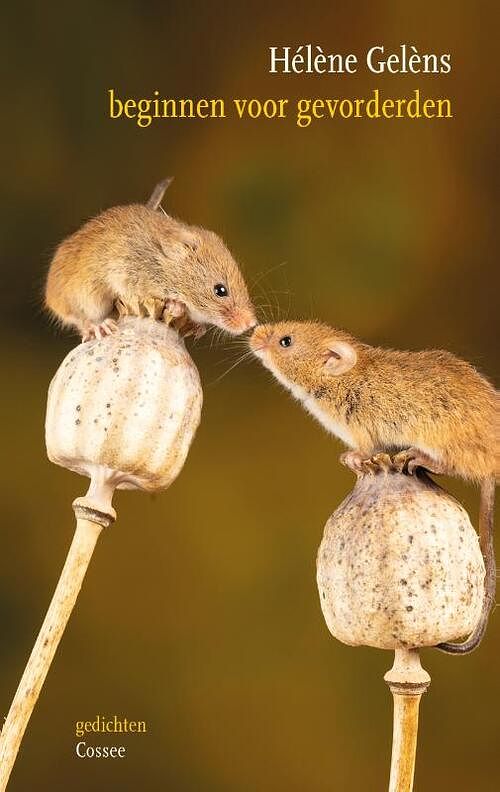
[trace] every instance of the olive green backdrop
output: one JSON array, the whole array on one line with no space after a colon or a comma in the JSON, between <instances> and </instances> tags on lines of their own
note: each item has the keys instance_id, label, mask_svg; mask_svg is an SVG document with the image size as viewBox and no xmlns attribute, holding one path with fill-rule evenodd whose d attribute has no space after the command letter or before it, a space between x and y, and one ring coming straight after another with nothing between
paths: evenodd
<instances>
[{"instance_id":1,"label":"olive green backdrop","mask_svg":"<svg viewBox=\"0 0 500 792\"><path fill-rule=\"evenodd\" d=\"M2 269L1 352L3 388L0 590L1 635L0 711L5 714L59 574L72 533L71 500L86 489L86 481L50 464L45 457L43 427L47 385L60 360L78 339L56 332L42 312L39 294L54 245L89 216L112 204L143 200L159 177L176 175L164 204L173 214L221 232L242 265L264 314L319 317L375 343L408 348L444 347L467 358L494 378L498 203L498 75L493 3L183 3L90 2L82 4L21 2L4 9L2 29ZM276 792L383 789L387 782L391 735L391 700L381 676L393 662L388 652L343 646L327 634L315 585L315 556L325 521L354 482L337 461L341 448L254 363L241 365L219 380L241 350L229 341L211 348L208 336L191 347L205 386L203 421L182 474L170 491L156 497L122 492L115 498L119 521L102 536L76 608L27 731L11 783L10 790ZM498 790L499 618L494 612L484 644L472 657L456 658L425 650L422 660L434 679L422 707L417 772L418 789ZM404 96L417 87L427 94L453 98L455 119L447 121L321 121L302 131L291 121L158 121L147 129L107 118L106 90L113 86L120 95L210 96L363 96L378 86L390 96ZM321 43L326 51L363 53L373 44L416 44L421 52L452 52L453 70L450 76L375 76L363 69L351 78L268 76L269 45ZM128 737L125 761L86 761L75 758L74 722L100 713L147 720L148 735ZM452 481L450 486L476 517L477 492Z\"/></svg>"}]
</instances>

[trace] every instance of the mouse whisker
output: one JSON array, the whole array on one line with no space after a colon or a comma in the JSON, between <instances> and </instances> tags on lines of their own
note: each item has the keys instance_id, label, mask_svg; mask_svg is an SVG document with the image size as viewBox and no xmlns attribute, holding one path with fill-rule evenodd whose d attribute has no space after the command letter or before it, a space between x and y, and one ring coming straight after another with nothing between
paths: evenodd
<instances>
[{"instance_id":1,"label":"mouse whisker","mask_svg":"<svg viewBox=\"0 0 500 792\"><path fill-rule=\"evenodd\" d=\"M216 361L215 364L217 366L223 365L229 362L233 363L235 360L235 356L238 361L242 356L244 357L249 353L248 346L244 351L238 350L233 350L233 352L236 352L236 356L234 355L228 355L221 359Z\"/></svg>"},{"instance_id":2,"label":"mouse whisker","mask_svg":"<svg viewBox=\"0 0 500 792\"><path fill-rule=\"evenodd\" d=\"M272 319L273 307L270 303L259 303L257 307L257 313L263 317L265 323L269 323Z\"/></svg>"},{"instance_id":3,"label":"mouse whisker","mask_svg":"<svg viewBox=\"0 0 500 792\"><path fill-rule=\"evenodd\" d=\"M310 292L309 295L309 318L312 322L314 319L315 313L314 304L314 300L312 292Z\"/></svg>"},{"instance_id":4,"label":"mouse whisker","mask_svg":"<svg viewBox=\"0 0 500 792\"><path fill-rule=\"evenodd\" d=\"M253 285L254 286L261 281L264 282L259 284L258 291L265 299L264 305L268 303L271 321L275 322L280 321L283 313L280 303L279 295L286 295L288 304L287 311L287 315L289 314L292 294L290 289L286 270L284 273L285 289L277 289L270 285L265 276L269 273L264 273L257 278ZM267 272L271 272L279 267L274 267ZM285 264L286 262L281 263Z\"/></svg>"},{"instance_id":5,"label":"mouse whisker","mask_svg":"<svg viewBox=\"0 0 500 792\"><path fill-rule=\"evenodd\" d=\"M278 295L287 295L290 302L290 289L282 290L277 290L265 282L260 284L257 291L259 295L263 297L265 301L263 304L269 306L270 317L266 317L267 322L269 319L274 322L279 320L281 311L280 308ZM259 304L259 299L255 301Z\"/></svg>"},{"instance_id":6,"label":"mouse whisker","mask_svg":"<svg viewBox=\"0 0 500 792\"><path fill-rule=\"evenodd\" d=\"M248 350L249 346L249 342L248 339L246 339L237 344L235 343L232 348L232 351L244 350ZM227 347L228 351L231 347Z\"/></svg>"},{"instance_id":7,"label":"mouse whisker","mask_svg":"<svg viewBox=\"0 0 500 792\"><path fill-rule=\"evenodd\" d=\"M269 288L266 297L269 301L270 305L269 304L269 309L272 323L276 323L277 319L276 313L278 309L278 305L276 296L273 292L273 288Z\"/></svg>"},{"instance_id":8,"label":"mouse whisker","mask_svg":"<svg viewBox=\"0 0 500 792\"><path fill-rule=\"evenodd\" d=\"M258 274L254 280L250 284L250 288L254 288L258 284L270 274L283 267L286 266L286 260L277 264Z\"/></svg>"},{"instance_id":9,"label":"mouse whisker","mask_svg":"<svg viewBox=\"0 0 500 792\"><path fill-rule=\"evenodd\" d=\"M221 381L224 377L241 363L244 361L248 361L253 355L253 351L249 350L238 358L229 368L213 381L208 384L214 385Z\"/></svg>"},{"instance_id":10,"label":"mouse whisker","mask_svg":"<svg viewBox=\"0 0 500 792\"><path fill-rule=\"evenodd\" d=\"M211 349L215 346L219 345L219 344L224 338L225 334L225 330L223 328L219 328L213 327L215 328L211 328L210 341L209 348Z\"/></svg>"}]
</instances>

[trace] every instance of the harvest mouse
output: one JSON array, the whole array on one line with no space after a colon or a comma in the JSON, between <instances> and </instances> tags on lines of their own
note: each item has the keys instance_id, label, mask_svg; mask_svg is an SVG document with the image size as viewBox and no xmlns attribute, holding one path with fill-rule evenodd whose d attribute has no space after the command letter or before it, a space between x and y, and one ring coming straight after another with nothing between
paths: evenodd
<instances>
[{"instance_id":1,"label":"harvest mouse","mask_svg":"<svg viewBox=\"0 0 500 792\"><path fill-rule=\"evenodd\" d=\"M355 466L378 453L396 453L411 474L419 465L435 473L459 477L479 483L482 489L479 526L480 542L486 566L485 597L481 619L471 636L464 643L442 643L438 648L451 653L467 653L479 644L484 634L495 594L496 571L492 537L495 484L499 469L499 426L498 395L493 386L470 365L446 351L396 351L372 347L357 340L346 333L320 323L294 321L256 326L249 344L256 356L327 430L338 437L352 450L343 456Z\"/></svg>"},{"instance_id":2,"label":"harvest mouse","mask_svg":"<svg viewBox=\"0 0 500 792\"><path fill-rule=\"evenodd\" d=\"M114 315L144 315L176 322L178 327L187 322L198 331L206 325L215 325L232 334L239 334L251 328L256 322L253 308L243 277L233 257L223 242L214 232L186 224L165 214L159 207L166 188L171 180L167 179L157 185L146 205L135 204L110 208L87 222L58 246L49 268L45 293L45 306L65 325L74 325L86 340L112 332L116 327Z\"/></svg>"}]
</instances>

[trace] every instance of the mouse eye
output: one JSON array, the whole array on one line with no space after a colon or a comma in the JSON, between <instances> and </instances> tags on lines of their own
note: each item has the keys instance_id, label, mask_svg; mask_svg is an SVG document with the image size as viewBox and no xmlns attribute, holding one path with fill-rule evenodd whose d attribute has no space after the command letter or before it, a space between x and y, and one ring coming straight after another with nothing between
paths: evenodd
<instances>
[{"instance_id":1,"label":"mouse eye","mask_svg":"<svg viewBox=\"0 0 500 792\"><path fill-rule=\"evenodd\" d=\"M219 283L214 286L214 292L217 297L227 297L229 293L227 287L223 284Z\"/></svg>"},{"instance_id":2,"label":"mouse eye","mask_svg":"<svg viewBox=\"0 0 500 792\"><path fill-rule=\"evenodd\" d=\"M280 346L285 348L291 346L292 342L292 340L291 336L286 335L288 336L283 336L279 341Z\"/></svg>"}]
</instances>

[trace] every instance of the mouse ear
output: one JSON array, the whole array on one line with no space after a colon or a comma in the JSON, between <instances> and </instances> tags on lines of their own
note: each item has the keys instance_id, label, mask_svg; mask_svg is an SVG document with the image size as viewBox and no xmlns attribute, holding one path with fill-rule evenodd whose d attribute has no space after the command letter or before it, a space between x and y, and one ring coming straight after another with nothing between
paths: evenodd
<instances>
[{"instance_id":1,"label":"mouse ear","mask_svg":"<svg viewBox=\"0 0 500 792\"><path fill-rule=\"evenodd\" d=\"M333 340L328 346L329 352L328 358L324 365L325 371L330 374L337 376L349 371L357 362L357 354L355 349L349 343L337 340Z\"/></svg>"}]
</instances>

